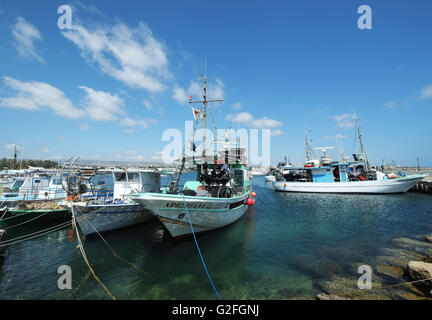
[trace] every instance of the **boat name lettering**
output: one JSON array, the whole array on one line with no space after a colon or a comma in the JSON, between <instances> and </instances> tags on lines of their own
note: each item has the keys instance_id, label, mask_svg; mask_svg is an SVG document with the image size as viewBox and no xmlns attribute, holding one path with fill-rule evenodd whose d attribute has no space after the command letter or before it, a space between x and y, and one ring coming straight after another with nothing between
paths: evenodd
<instances>
[{"instance_id":1,"label":"boat name lettering","mask_svg":"<svg viewBox=\"0 0 432 320\"><path fill-rule=\"evenodd\" d=\"M219 209L228 208L229 204L223 203L212 203L194 202L190 202L192 203L187 203L187 207L190 209ZM184 208L184 203L182 202L167 202L166 207L173 208Z\"/></svg>"}]
</instances>

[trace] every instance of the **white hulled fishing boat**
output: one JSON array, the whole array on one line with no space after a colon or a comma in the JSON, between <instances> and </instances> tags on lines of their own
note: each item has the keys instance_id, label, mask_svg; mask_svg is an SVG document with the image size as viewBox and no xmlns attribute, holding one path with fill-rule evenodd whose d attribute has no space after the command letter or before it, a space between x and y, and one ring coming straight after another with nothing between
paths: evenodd
<instances>
[{"instance_id":1,"label":"white hulled fishing boat","mask_svg":"<svg viewBox=\"0 0 432 320\"><path fill-rule=\"evenodd\" d=\"M54 201L65 200L66 194L61 184L61 177L55 174L41 175L36 174L31 176L21 177L17 177L11 185L10 187L11 191L6 191L0 195L0 206L13 207L19 204L31 202Z\"/></svg>"},{"instance_id":2,"label":"white hulled fishing boat","mask_svg":"<svg viewBox=\"0 0 432 320\"><path fill-rule=\"evenodd\" d=\"M205 146L201 156L182 157L181 165L172 177L171 185L161 193L137 193L129 195L131 199L149 208L159 219L174 238L180 237L224 227L236 221L244 215L250 205L253 205L254 200L250 198L251 190L249 175L249 169L245 164L245 149L238 146L231 148L225 146L232 143L227 140L223 143L226 148L213 156L206 156ZM207 114L207 103L220 100L207 100L206 94L207 78L204 74L203 100L197 101L189 101L189 103L199 103L203 105L200 111L193 109L194 114L200 115L196 119L205 126ZM194 165L197 169L197 175L195 180L187 181L181 191L178 187L178 182L185 165ZM205 130L203 130L203 147L205 144Z\"/></svg>"},{"instance_id":3,"label":"white hulled fishing boat","mask_svg":"<svg viewBox=\"0 0 432 320\"><path fill-rule=\"evenodd\" d=\"M355 118L357 131L360 142L361 150L361 154L354 154L354 162L345 161L339 162L334 160L325 152L333 147L318 148L314 148L323 151L323 155L320 160L311 160L311 151L307 137L306 142L306 156L307 159L305 167L290 168L289 172L279 176L279 178L273 184L275 191L315 193L359 193L374 194L405 193L428 174L422 174L406 175L402 172L396 176L387 176L383 173L370 167L365 151L361 133L357 118Z\"/></svg>"},{"instance_id":4,"label":"white hulled fishing boat","mask_svg":"<svg viewBox=\"0 0 432 320\"><path fill-rule=\"evenodd\" d=\"M94 197L80 197L75 195L73 201L68 202L68 206L77 219L76 220L80 228L86 236L98 233L110 231L130 226L150 220L154 215L144 206L131 200L129 196L131 192L160 192L160 173L154 170L134 169L114 169L112 173L114 184L113 197L107 196L107 193L96 194ZM76 193L69 188L69 194Z\"/></svg>"}]
</instances>

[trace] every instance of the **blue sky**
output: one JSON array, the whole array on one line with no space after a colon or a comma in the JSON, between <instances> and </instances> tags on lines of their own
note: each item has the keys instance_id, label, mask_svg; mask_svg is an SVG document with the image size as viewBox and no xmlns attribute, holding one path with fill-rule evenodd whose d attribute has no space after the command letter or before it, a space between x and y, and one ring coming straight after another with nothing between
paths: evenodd
<instances>
[{"instance_id":1,"label":"blue sky","mask_svg":"<svg viewBox=\"0 0 432 320\"><path fill-rule=\"evenodd\" d=\"M432 2L426 1L247 1L89 1L82 2L6 0L0 6L0 157L12 157L12 145L24 146L24 158L56 159L77 156L86 159L115 159L149 161L157 159L166 142L162 142L162 132L169 128L182 129L192 115L190 107L181 100L190 95L197 96L199 80L206 58L210 95L224 98L223 104L213 109L217 128L271 128L273 135L271 139L271 159L274 164L286 155L293 161L304 160L304 126L310 127L313 147L338 146L346 155L358 150L350 115L354 109L359 117L369 158L376 163L395 161L399 164L415 165L418 156L422 165L432 166L431 130L432 110L432 43L430 39L432 28ZM372 8L372 30L359 30L357 8L364 3ZM73 30L59 30L57 8L64 4L71 6Z\"/></svg>"}]
</instances>

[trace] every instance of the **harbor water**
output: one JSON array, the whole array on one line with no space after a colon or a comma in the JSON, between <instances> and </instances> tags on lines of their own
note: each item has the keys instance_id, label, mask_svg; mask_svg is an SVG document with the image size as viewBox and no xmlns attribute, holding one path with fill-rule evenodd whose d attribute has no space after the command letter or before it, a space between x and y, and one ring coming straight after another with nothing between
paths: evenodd
<instances>
[{"instance_id":1,"label":"harbor water","mask_svg":"<svg viewBox=\"0 0 432 320\"><path fill-rule=\"evenodd\" d=\"M227 227L200 235L197 238L208 269L215 285L223 299L313 299L317 293L325 292L349 295L358 291L359 265L370 265L373 270L373 289L357 298L401 299L417 297L415 289L405 287L379 288L401 282L403 270L409 260L432 254L432 246L422 241L419 236L432 233L432 199L430 195L413 193L389 195L353 195L299 194L275 192L269 182L259 175L253 179L253 189L257 194L255 205L238 221ZM105 234L104 238L119 256L133 265L118 259L98 236L85 239L84 246L88 258L96 273L117 299L217 299L203 268L193 239L172 240L158 219L153 219L147 223ZM110 299L91 275L77 248L77 239L71 227L10 246L10 255L0 265L0 299ZM67 264L72 270L72 290L60 290L57 285L58 267ZM182 178L184 182L196 173L187 173ZM27 226L22 232L29 233L33 229Z\"/></svg>"}]
</instances>

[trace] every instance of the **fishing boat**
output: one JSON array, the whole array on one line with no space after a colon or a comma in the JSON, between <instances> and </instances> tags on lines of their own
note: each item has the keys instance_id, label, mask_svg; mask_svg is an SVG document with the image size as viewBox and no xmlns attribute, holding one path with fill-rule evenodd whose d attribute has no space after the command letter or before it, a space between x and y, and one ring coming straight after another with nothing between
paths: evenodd
<instances>
[{"instance_id":1,"label":"fishing boat","mask_svg":"<svg viewBox=\"0 0 432 320\"><path fill-rule=\"evenodd\" d=\"M68 209L62 206L57 201L37 201L33 202L27 202L19 204L13 208L8 208L7 211L2 214L0 218L0 228L13 228L21 225L38 224L41 222L62 222L70 220L71 216Z\"/></svg>"},{"instance_id":2,"label":"fishing boat","mask_svg":"<svg viewBox=\"0 0 432 320\"><path fill-rule=\"evenodd\" d=\"M89 236L98 233L110 231L130 226L150 220L154 215L144 206L130 199L129 195L133 192L160 192L160 173L154 170L134 169L116 169L112 171L114 186L113 197L106 197L106 193L90 197L83 198L74 196L76 200L68 203L68 206L75 216L80 228L86 236Z\"/></svg>"},{"instance_id":3,"label":"fishing boat","mask_svg":"<svg viewBox=\"0 0 432 320\"><path fill-rule=\"evenodd\" d=\"M8 192L4 192L0 197L0 206L14 207L18 204L23 203L39 201L41 202L50 200L55 201L65 199L66 193L61 184L61 177L58 175L35 175L24 177L17 177L11 186L11 190Z\"/></svg>"},{"instance_id":4,"label":"fishing boat","mask_svg":"<svg viewBox=\"0 0 432 320\"><path fill-rule=\"evenodd\" d=\"M131 194L130 198L148 208L153 212L166 228L173 238L188 236L194 233L199 233L216 229L229 225L241 218L254 201L250 196L251 192L251 186L249 176L249 169L245 164L245 149L239 146L239 141L233 142L226 137L218 153L211 155L206 155L205 144L205 129L207 113L207 106L209 102L221 102L221 99L207 100L206 94L207 82L207 75L202 76L203 84L203 99L198 101L189 101L189 103L198 103L203 105L200 110L193 109L195 121L203 125L203 150L201 156L182 156L181 163L172 176L170 186L163 189L163 192L155 193L148 192ZM197 176L194 180L186 181L181 191L178 184L179 179L186 165L192 165L196 167Z\"/></svg>"},{"instance_id":5,"label":"fishing boat","mask_svg":"<svg viewBox=\"0 0 432 320\"><path fill-rule=\"evenodd\" d=\"M307 160L304 167L294 167L290 168L289 172L279 176L277 180L272 183L276 191L293 192L318 193L356 193L377 194L400 193L406 192L425 177L428 174L420 174L406 175L402 172L398 175L392 176L388 176L369 165L367 158L357 117L355 117L355 121L361 149L361 153L353 155L353 161L333 161L331 156L325 152L334 147L327 147L313 148L324 152L319 160L311 158L311 150L308 139L306 143L306 156Z\"/></svg>"}]
</instances>

